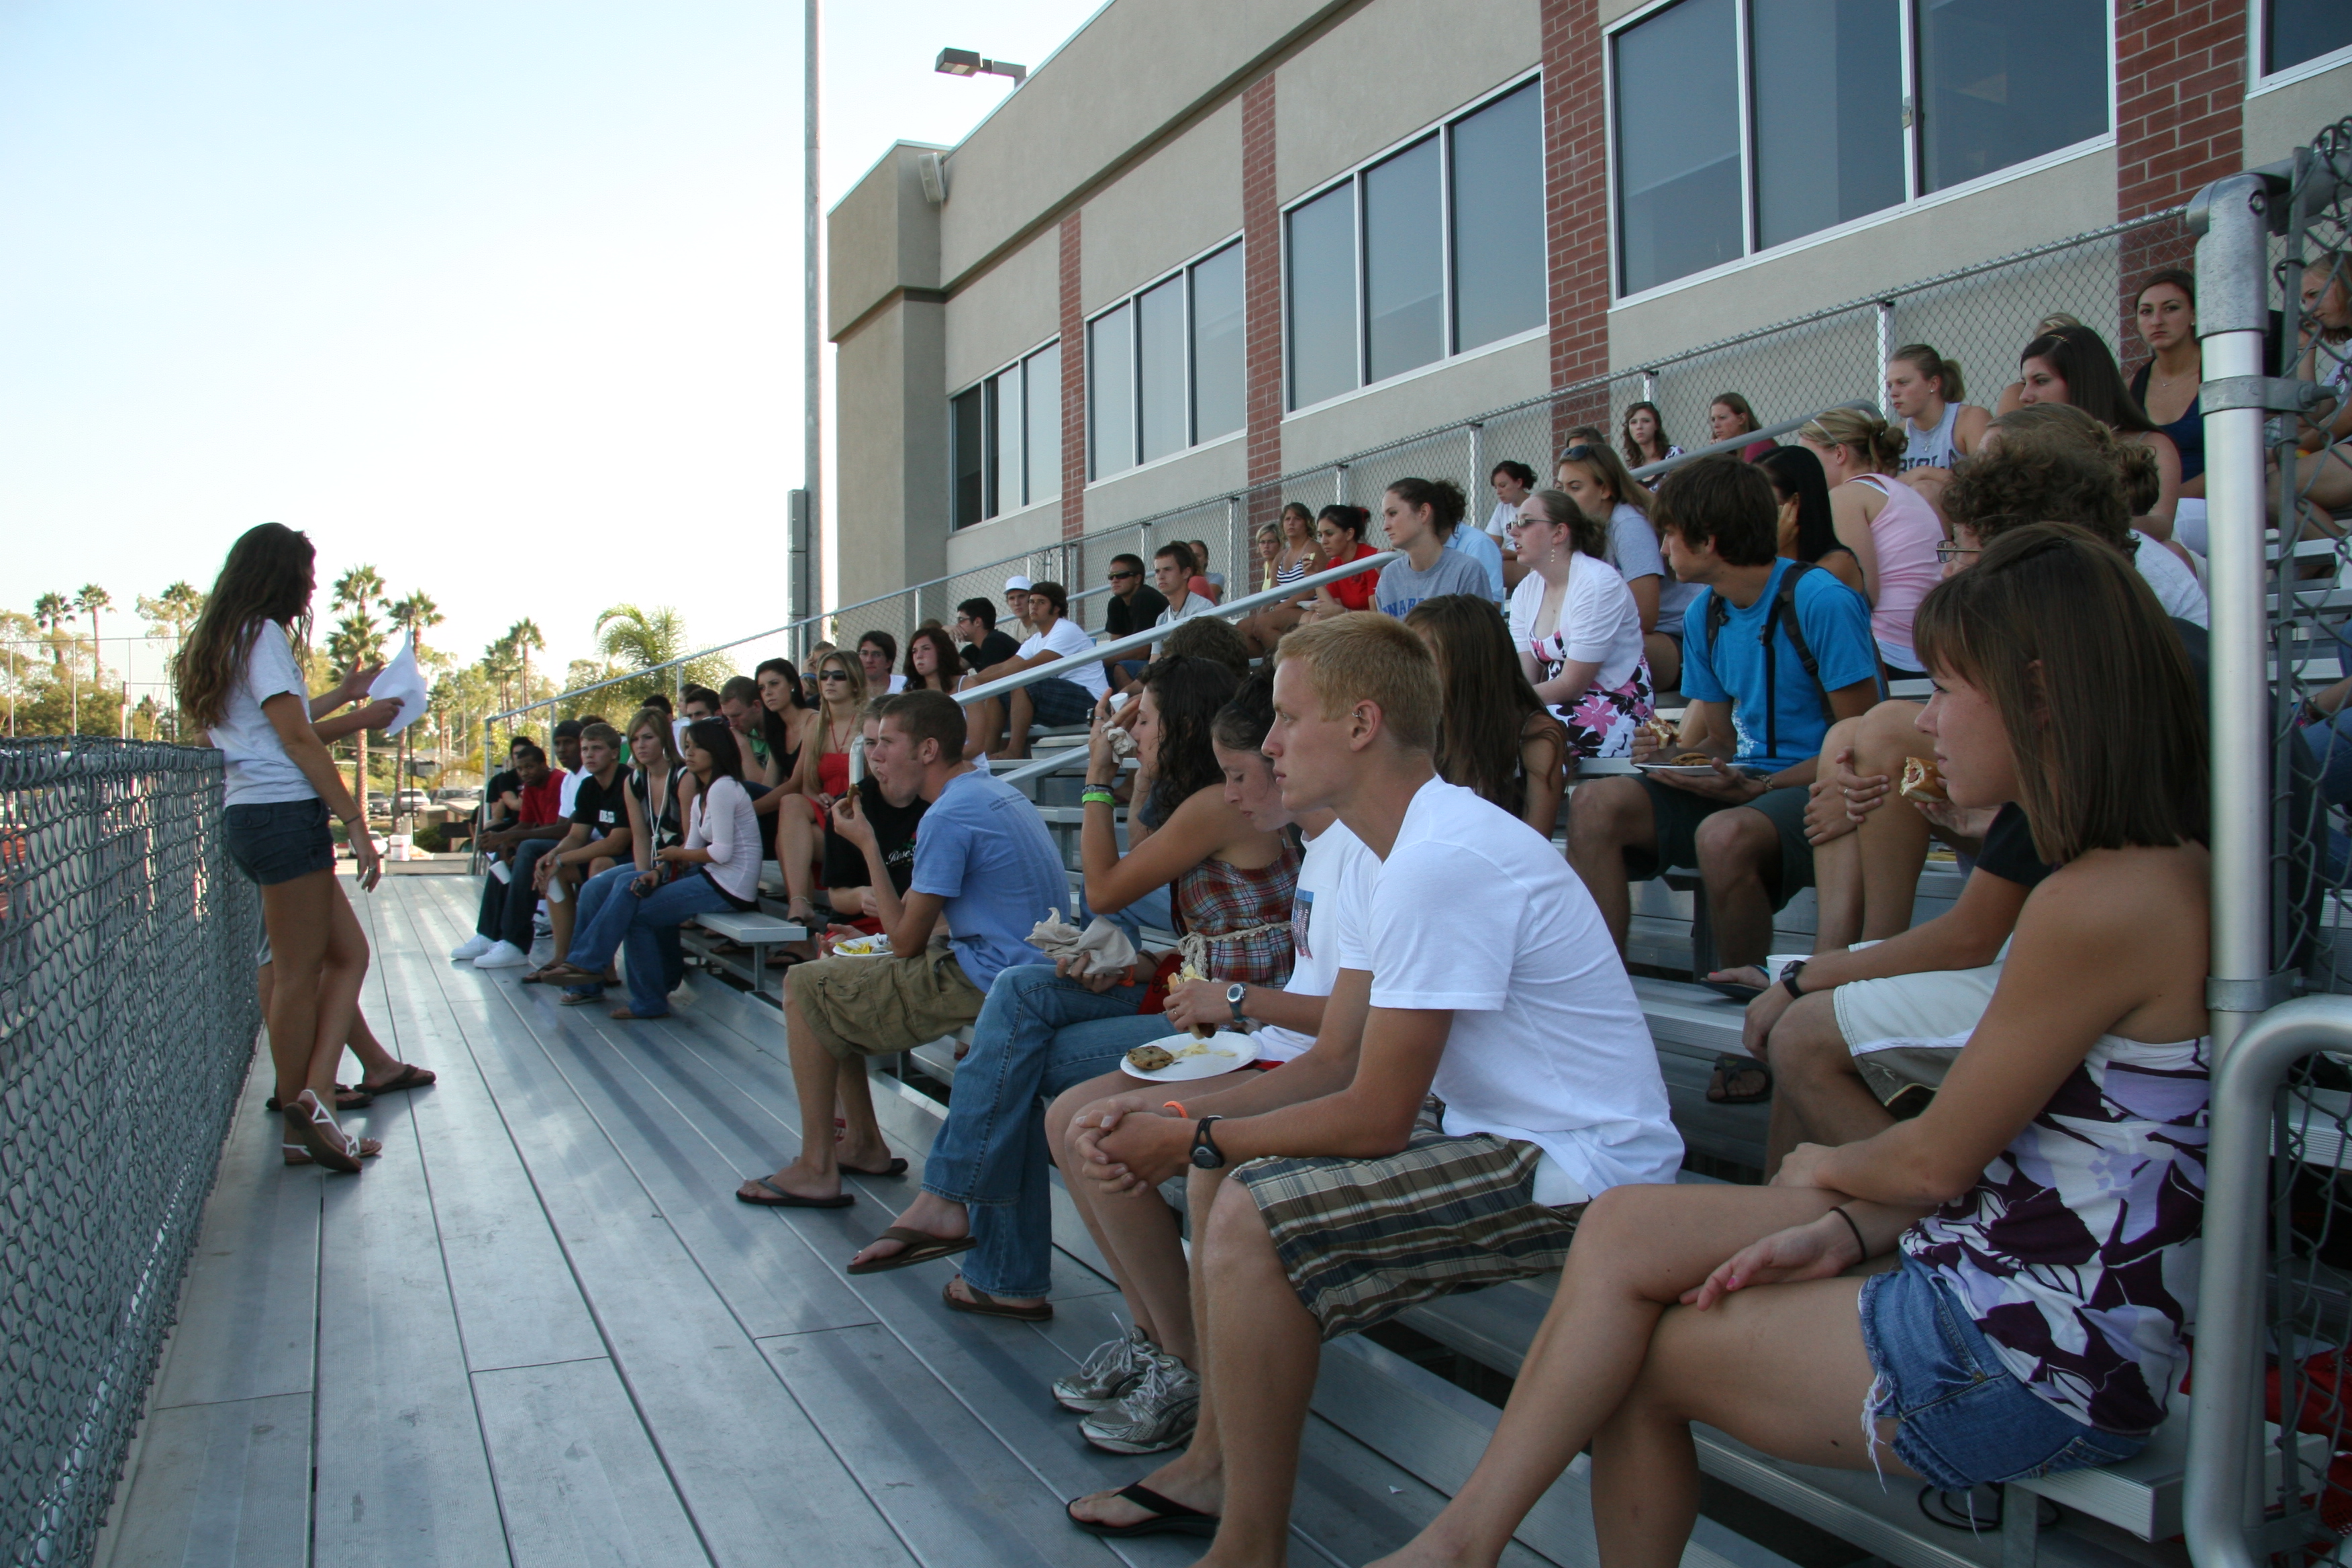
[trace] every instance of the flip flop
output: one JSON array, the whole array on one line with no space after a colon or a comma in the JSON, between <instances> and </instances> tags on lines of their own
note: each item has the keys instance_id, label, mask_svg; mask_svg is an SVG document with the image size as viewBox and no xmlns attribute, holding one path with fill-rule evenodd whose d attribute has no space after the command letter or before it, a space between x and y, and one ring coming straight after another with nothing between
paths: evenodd
<instances>
[{"instance_id":1,"label":"flip flop","mask_svg":"<svg viewBox=\"0 0 2352 1568\"><path fill-rule=\"evenodd\" d=\"M1752 1001L1763 994L1763 988L1729 981L1706 980L1699 983L1743 1005Z\"/></svg>"},{"instance_id":2,"label":"flip flop","mask_svg":"<svg viewBox=\"0 0 2352 1568\"><path fill-rule=\"evenodd\" d=\"M373 1103L373 1092L362 1086L353 1086L338 1083L335 1087L337 1111L345 1111L364 1109ZM280 1112L284 1109L278 1096L271 1095L266 1102L266 1109L271 1112Z\"/></svg>"},{"instance_id":3,"label":"flip flop","mask_svg":"<svg viewBox=\"0 0 2352 1568\"><path fill-rule=\"evenodd\" d=\"M844 1164L838 1167L844 1173L858 1175L871 1179L882 1179L905 1176L909 1167L908 1160L902 1157L894 1157L887 1168L877 1170L867 1170Z\"/></svg>"},{"instance_id":4,"label":"flip flop","mask_svg":"<svg viewBox=\"0 0 2352 1568\"><path fill-rule=\"evenodd\" d=\"M1706 1097L1709 1102L1728 1105L1746 1105L1764 1102L1770 1098L1773 1083L1771 1070L1769 1065L1753 1058L1738 1054L1725 1053L1717 1056ZM1734 1090L1729 1086L1734 1075L1761 1075L1762 1088L1752 1090Z\"/></svg>"},{"instance_id":5,"label":"flip flop","mask_svg":"<svg viewBox=\"0 0 2352 1568\"><path fill-rule=\"evenodd\" d=\"M1053 1320L1054 1309L1050 1302L1042 1302L1027 1307L1017 1307L1000 1300L965 1280L965 1288L972 1299L967 1301L954 1294L953 1287L960 1275L950 1279L942 1290L942 1300L950 1310L980 1315L993 1316L1024 1322L1042 1322Z\"/></svg>"},{"instance_id":6,"label":"flip flop","mask_svg":"<svg viewBox=\"0 0 2352 1568\"><path fill-rule=\"evenodd\" d=\"M437 1075L430 1069L422 1068L411 1064L402 1063L400 1073L391 1081L382 1085L370 1086L362 1079L360 1088L362 1092L377 1096L431 1086L437 1081Z\"/></svg>"},{"instance_id":7,"label":"flip flop","mask_svg":"<svg viewBox=\"0 0 2352 1568\"><path fill-rule=\"evenodd\" d=\"M1139 1482L1119 1489L1115 1495L1152 1511L1153 1516L1126 1526L1113 1526L1098 1521L1080 1519L1075 1512L1075 1501L1066 1505L1066 1514L1077 1529L1097 1536L1117 1539L1166 1533L1213 1537L1221 1522L1219 1516L1205 1513L1162 1496Z\"/></svg>"},{"instance_id":8,"label":"flip flop","mask_svg":"<svg viewBox=\"0 0 2352 1568\"><path fill-rule=\"evenodd\" d=\"M971 1237L950 1238L896 1226L884 1229L874 1240L896 1240L903 1245L898 1252L864 1263L850 1263L845 1271L853 1275L867 1275L889 1271L951 1256L970 1249L977 1244Z\"/></svg>"},{"instance_id":9,"label":"flip flop","mask_svg":"<svg viewBox=\"0 0 2352 1568\"><path fill-rule=\"evenodd\" d=\"M747 1178L750 1183L764 1189L773 1195L766 1197L749 1195L739 1189L734 1194L739 1202L762 1206L824 1208L840 1208L851 1206L856 1201L853 1195L845 1192L832 1198L811 1198L790 1193L763 1178Z\"/></svg>"}]
</instances>

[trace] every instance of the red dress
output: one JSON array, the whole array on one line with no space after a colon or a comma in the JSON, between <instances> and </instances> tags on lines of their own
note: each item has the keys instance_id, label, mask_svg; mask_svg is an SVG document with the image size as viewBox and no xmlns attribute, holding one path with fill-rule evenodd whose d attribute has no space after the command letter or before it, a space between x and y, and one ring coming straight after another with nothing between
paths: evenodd
<instances>
[{"instance_id":1,"label":"red dress","mask_svg":"<svg viewBox=\"0 0 2352 1568\"><path fill-rule=\"evenodd\" d=\"M1328 584L1331 595L1348 610L1359 611L1370 608L1377 588L1379 574L1377 570L1368 570ZM1353 552L1341 560L1330 563L1330 566L1339 566L1379 552L1371 546L1360 542Z\"/></svg>"}]
</instances>

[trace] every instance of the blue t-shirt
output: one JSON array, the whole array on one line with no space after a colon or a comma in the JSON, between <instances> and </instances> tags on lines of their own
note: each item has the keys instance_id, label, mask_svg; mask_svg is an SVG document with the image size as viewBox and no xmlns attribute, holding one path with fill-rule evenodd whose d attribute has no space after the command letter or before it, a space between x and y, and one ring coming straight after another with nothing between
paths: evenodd
<instances>
[{"instance_id":1,"label":"blue t-shirt","mask_svg":"<svg viewBox=\"0 0 2352 1568\"><path fill-rule=\"evenodd\" d=\"M1487 575L1492 596L1499 603L1507 601L1500 544L1482 529L1466 523L1456 527L1446 542L1446 548L1468 555L1484 568Z\"/></svg>"},{"instance_id":2,"label":"blue t-shirt","mask_svg":"<svg viewBox=\"0 0 2352 1568\"><path fill-rule=\"evenodd\" d=\"M1776 689L1770 693L1779 749L1768 752L1762 707L1768 699L1766 658L1759 635L1779 593L1781 578L1795 562L1779 559L1762 594L1747 608L1734 607L1708 649L1706 617L1716 590L1703 590L1685 611L1681 690L1690 700L1730 703L1738 739L1737 762L1774 773L1818 754L1829 723L1823 694L1879 676L1868 602L1823 569L1806 572L1796 584L1795 605L1803 637L1818 665L1819 685L1809 676L1784 628L1774 630Z\"/></svg>"},{"instance_id":3,"label":"blue t-shirt","mask_svg":"<svg viewBox=\"0 0 2352 1568\"><path fill-rule=\"evenodd\" d=\"M917 833L910 892L940 896L959 965L973 984L986 991L999 972L1011 965L1046 963L1045 956L1025 940L1036 922L1072 901L1067 875L1050 835L1034 805L1013 787L992 776L973 773L952 778L925 813Z\"/></svg>"}]
</instances>

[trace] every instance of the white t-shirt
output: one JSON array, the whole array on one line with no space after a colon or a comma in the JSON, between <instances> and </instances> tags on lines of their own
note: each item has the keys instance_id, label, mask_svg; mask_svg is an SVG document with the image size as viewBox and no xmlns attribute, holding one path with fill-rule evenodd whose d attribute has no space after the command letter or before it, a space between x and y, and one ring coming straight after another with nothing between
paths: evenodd
<instances>
[{"instance_id":1,"label":"white t-shirt","mask_svg":"<svg viewBox=\"0 0 2352 1568\"><path fill-rule=\"evenodd\" d=\"M1540 575L1531 571L1513 592L1508 607L1509 630L1515 647L1534 654L1544 680L1555 677L1564 661L1592 662L1601 666L1592 685L1601 690L1615 689L1632 678L1644 652L1638 605L1623 578L1608 563L1580 552L1573 557L1569 581L1554 624L1538 627L1537 619L1548 585Z\"/></svg>"},{"instance_id":2,"label":"white t-shirt","mask_svg":"<svg viewBox=\"0 0 2352 1568\"><path fill-rule=\"evenodd\" d=\"M576 798L582 781L589 775L584 769L575 768L565 772L559 786L559 816L568 821L573 815L576 805Z\"/></svg>"},{"instance_id":3,"label":"white t-shirt","mask_svg":"<svg viewBox=\"0 0 2352 1568\"><path fill-rule=\"evenodd\" d=\"M1512 548L1507 530L1509 524L1517 515L1518 508L1509 503L1498 500L1485 526L1485 531L1493 537L1506 549Z\"/></svg>"},{"instance_id":4,"label":"white t-shirt","mask_svg":"<svg viewBox=\"0 0 2352 1568\"><path fill-rule=\"evenodd\" d=\"M1683 1153L1644 1016L1601 915L1580 877L1541 835L1468 789L1433 779L1416 793L1385 862L1366 855L1358 875L1374 879L1364 926L1341 930L1339 966L1370 972L1372 1007L1450 1010L1454 1014L1431 1089L1446 1106L1443 1127L1450 1134L1483 1132L1537 1144L1588 1197L1618 1184L1674 1182ZM1434 923L1429 914L1435 909L1475 911L1463 921Z\"/></svg>"},{"instance_id":5,"label":"white t-shirt","mask_svg":"<svg viewBox=\"0 0 2352 1568\"><path fill-rule=\"evenodd\" d=\"M1366 880L1357 876L1358 862L1373 858L1359 838L1342 824L1336 822L1307 844L1297 878L1292 921L1294 968L1283 989L1293 995L1328 997L1339 969L1337 931L1341 924L1361 926L1361 913L1339 907L1353 893L1361 893ZM1289 1060L1304 1053L1314 1042L1315 1036L1268 1024L1249 1036L1259 1060Z\"/></svg>"},{"instance_id":6,"label":"white t-shirt","mask_svg":"<svg viewBox=\"0 0 2352 1568\"><path fill-rule=\"evenodd\" d=\"M1171 604L1158 616L1154 622L1155 629L1170 627L1180 622L1214 612L1215 603L1188 591L1181 605ZM1163 638L1151 644L1151 655L1155 659L1161 656L1165 646Z\"/></svg>"},{"instance_id":7,"label":"white t-shirt","mask_svg":"<svg viewBox=\"0 0 2352 1568\"><path fill-rule=\"evenodd\" d=\"M1031 635L1019 647L1018 656L1026 659L1046 650L1060 658L1092 655L1096 645L1092 637L1072 618L1057 618L1049 633ZM1100 659L1090 659L1064 672L1058 677L1079 686L1092 697L1100 698L1107 690L1107 681Z\"/></svg>"},{"instance_id":8,"label":"white t-shirt","mask_svg":"<svg viewBox=\"0 0 2352 1568\"><path fill-rule=\"evenodd\" d=\"M265 620L252 637L229 692L223 719L207 731L213 745L224 753L226 805L273 804L317 799L317 791L287 755L276 730L261 709L264 700L289 691L308 703L308 687L283 626Z\"/></svg>"},{"instance_id":9,"label":"white t-shirt","mask_svg":"<svg viewBox=\"0 0 2352 1568\"><path fill-rule=\"evenodd\" d=\"M2189 567L2159 541L2134 530L2137 546L2134 555L2135 564L2168 616L2203 626L2210 625L2210 606L2207 594Z\"/></svg>"}]
</instances>

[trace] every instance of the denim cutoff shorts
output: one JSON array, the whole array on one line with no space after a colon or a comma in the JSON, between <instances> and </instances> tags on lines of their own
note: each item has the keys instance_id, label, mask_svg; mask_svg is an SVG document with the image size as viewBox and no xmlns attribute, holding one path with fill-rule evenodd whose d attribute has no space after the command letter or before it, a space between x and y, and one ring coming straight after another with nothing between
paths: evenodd
<instances>
[{"instance_id":1,"label":"denim cutoff shorts","mask_svg":"<svg viewBox=\"0 0 2352 1568\"><path fill-rule=\"evenodd\" d=\"M2146 1446L2147 1436L2111 1434L2081 1423L2029 1388L2008 1370L1954 1291L1929 1268L1906 1256L1899 1268L1865 1278L1860 1294L1860 1325L1874 1378L1862 1418L1865 1439L1875 1453L1875 1421L1899 1421L1892 1447L1902 1462L1936 1487L1957 1490L2116 1462L2135 1456Z\"/></svg>"},{"instance_id":2,"label":"denim cutoff shorts","mask_svg":"<svg viewBox=\"0 0 2352 1568\"><path fill-rule=\"evenodd\" d=\"M326 803L316 797L301 801L230 805L226 812L228 853L237 868L263 887L279 884L333 866L334 857Z\"/></svg>"}]
</instances>

